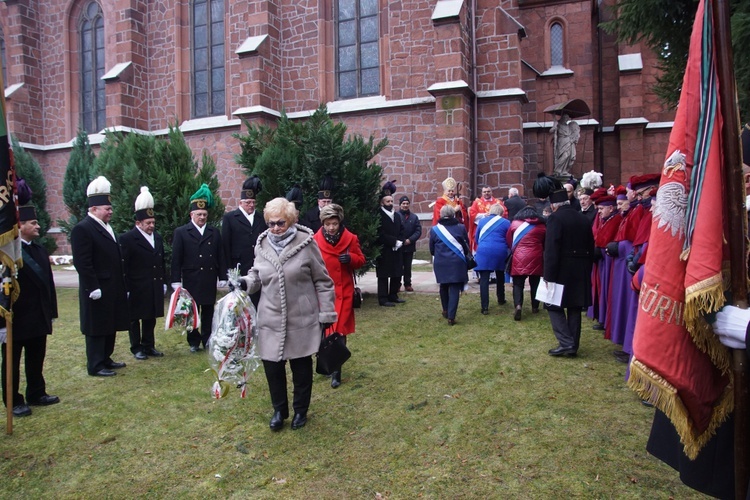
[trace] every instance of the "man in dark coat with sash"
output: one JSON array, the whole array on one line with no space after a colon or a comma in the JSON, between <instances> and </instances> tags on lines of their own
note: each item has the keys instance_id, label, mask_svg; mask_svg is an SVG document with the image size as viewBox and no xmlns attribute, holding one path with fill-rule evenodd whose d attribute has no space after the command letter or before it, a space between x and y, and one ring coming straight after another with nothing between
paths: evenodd
<instances>
[{"instance_id":1,"label":"man in dark coat with sash","mask_svg":"<svg viewBox=\"0 0 750 500\"><path fill-rule=\"evenodd\" d=\"M259 177L253 176L244 182L241 190L239 206L236 210L226 213L223 217L221 231L224 254L227 261L228 268L240 267L240 275L245 276L253 265L255 255L254 251L258 236L267 229L263 215L256 212L256 198L262 187ZM260 290L250 296L253 304L257 307L260 296Z\"/></svg>"},{"instance_id":2,"label":"man in dark coat with sash","mask_svg":"<svg viewBox=\"0 0 750 500\"><path fill-rule=\"evenodd\" d=\"M376 261L376 269L378 298L379 306L394 307L396 303L402 303L406 301L398 297L403 266L402 251L404 237L401 217L399 213L393 210L393 199L392 195L396 189L395 183L388 181L381 191L380 196L381 208L379 212L380 222L376 242L380 247L380 254Z\"/></svg>"},{"instance_id":3,"label":"man in dark coat with sash","mask_svg":"<svg viewBox=\"0 0 750 500\"><path fill-rule=\"evenodd\" d=\"M186 333L191 352L198 352L202 343L205 349L210 336L217 290L217 279L219 287L226 287L227 267L225 261L219 229L207 224L208 210L213 204L213 196L207 185L203 184L199 190L190 197L190 223L175 229L172 246L171 281L174 290L181 286L189 292L198 307L201 323L200 332L193 330Z\"/></svg>"},{"instance_id":4,"label":"man in dark coat with sash","mask_svg":"<svg viewBox=\"0 0 750 500\"><path fill-rule=\"evenodd\" d=\"M13 352L12 356L13 370L13 415L17 417L31 415L30 405L50 405L60 402L59 397L47 394L43 371L48 335L52 334L52 320L58 316L55 285L47 251L33 240L38 237L40 228L34 206L19 206L20 234L22 242L23 267L18 271L19 296L13 305ZM20 366L22 350L26 353L24 359L26 382L26 399L19 393L20 379ZM3 401L6 402L6 346L2 345L2 387Z\"/></svg>"},{"instance_id":5,"label":"man in dark coat with sash","mask_svg":"<svg viewBox=\"0 0 750 500\"><path fill-rule=\"evenodd\" d=\"M551 356L576 357L580 342L582 310L592 304L591 289L591 276L594 247L593 233L589 221L579 210L571 206L566 192L564 188L551 190L549 196L552 213L548 219L545 241L543 279L549 284L563 284L562 300L559 306L546 304L552 327L559 346L548 351Z\"/></svg>"},{"instance_id":6,"label":"man in dark coat with sash","mask_svg":"<svg viewBox=\"0 0 750 500\"><path fill-rule=\"evenodd\" d=\"M135 227L120 237L120 242L125 264L127 283L129 291L130 325L129 331L131 351L137 360L146 360L148 356L162 357L163 353L155 349L155 339L154 332L157 318L164 317L164 296L166 292L165 259L162 235L155 231L154 200L147 187L141 187L141 192L135 202Z\"/></svg>"},{"instance_id":7,"label":"man in dark coat with sash","mask_svg":"<svg viewBox=\"0 0 750 500\"><path fill-rule=\"evenodd\" d=\"M90 183L87 190L89 208L88 215L74 227L71 233L71 245L74 264L79 276L79 298L81 330L86 340L87 370L89 375L106 377L115 375L114 369L125 367L125 363L116 362L110 357L114 351L117 331L127 330L130 323L123 263L120 247L114 232L109 224L112 214L112 208L110 198L110 182L101 175Z\"/></svg>"}]
</instances>

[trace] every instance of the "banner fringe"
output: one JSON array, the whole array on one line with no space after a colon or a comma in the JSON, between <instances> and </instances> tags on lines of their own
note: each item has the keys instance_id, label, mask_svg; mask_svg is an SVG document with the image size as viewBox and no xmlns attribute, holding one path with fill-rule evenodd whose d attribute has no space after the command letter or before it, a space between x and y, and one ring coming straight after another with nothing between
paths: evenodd
<instances>
[{"instance_id":1,"label":"banner fringe","mask_svg":"<svg viewBox=\"0 0 750 500\"><path fill-rule=\"evenodd\" d=\"M688 415L687 410L677 392L676 388L659 375L633 356L630 366L630 376L627 383L629 388L638 394L641 398L650 402L667 416L674 426L684 447L684 452L690 460L694 460L700 451L715 433L717 428L724 422L733 410L733 385L730 377L730 382L714 407L708 427L701 435L697 433Z\"/></svg>"}]
</instances>

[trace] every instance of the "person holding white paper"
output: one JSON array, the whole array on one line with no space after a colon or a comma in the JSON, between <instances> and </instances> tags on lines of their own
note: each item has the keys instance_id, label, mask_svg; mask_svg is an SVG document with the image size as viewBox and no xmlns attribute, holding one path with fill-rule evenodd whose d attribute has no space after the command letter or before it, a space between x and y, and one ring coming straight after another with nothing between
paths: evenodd
<instances>
[{"instance_id":1,"label":"person holding white paper","mask_svg":"<svg viewBox=\"0 0 750 500\"><path fill-rule=\"evenodd\" d=\"M545 304L559 346L549 350L549 355L575 357L579 347L582 310L592 304L591 287L591 274L594 250L594 241L590 223L582 213L571 206L567 198L566 190L553 190L549 196L552 212L548 220L545 241L543 278L548 290L559 289L562 284L562 295L559 305ZM550 298L549 302L557 302L556 298Z\"/></svg>"}]
</instances>

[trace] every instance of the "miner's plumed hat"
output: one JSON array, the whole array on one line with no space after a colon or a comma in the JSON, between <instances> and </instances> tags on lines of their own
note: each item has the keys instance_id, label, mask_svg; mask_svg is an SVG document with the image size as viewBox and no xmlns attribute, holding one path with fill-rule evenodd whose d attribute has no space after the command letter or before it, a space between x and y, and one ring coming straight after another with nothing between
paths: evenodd
<instances>
[{"instance_id":1,"label":"miner's plumed hat","mask_svg":"<svg viewBox=\"0 0 750 500\"><path fill-rule=\"evenodd\" d=\"M87 188L88 206L91 207L107 205L111 205L111 198L110 194L111 188L111 184L104 176L100 176L90 182Z\"/></svg>"},{"instance_id":2,"label":"miner's plumed hat","mask_svg":"<svg viewBox=\"0 0 750 500\"><path fill-rule=\"evenodd\" d=\"M17 180L16 191L19 205L18 210L19 218L20 222L24 222L32 220L37 220L37 217L35 207L31 204L32 192L30 188L23 178L18 178Z\"/></svg>"},{"instance_id":3,"label":"miner's plumed hat","mask_svg":"<svg viewBox=\"0 0 750 500\"><path fill-rule=\"evenodd\" d=\"M140 189L140 193L137 197L134 204L135 214L136 220L140 221L151 218L154 218L154 206L155 204L154 199L150 192L148 187L142 186Z\"/></svg>"},{"instance_id":4,"label":"miner's plumed hat","mask_svg":"<svg viewBox=\"0 0 750 500\"><path fill-rule=\"evenodd\" d=\"M254 175L244 181L242 187L240 199L244 200L247 199L256 199L257 195L261 192L262 188L262 184L260 179L258 176Z\"/></svg>"},{"instance_id":5,"label":"miner's plumed hat","mask_svg":"<svg viewBox=\"0 0 750 500\"><path fill-rule=\"evenodd\" d=\"M319 187L318 196L317 194L318 199L333 199L333 191L335 187L335 183L332 177L325 175L321 181Z\"/></svg>"},{"instance_id":6,"label":"miner's plumed hat","mask_svg":"<svg viewBox=\"0 0 750 500\"><path fill-rule=\"evenodd\" d=\"M303 193L301 188L299 184L294 184L285 195L285 198L289 201L294 203L298 212L303 202Z\"/></svg>"},{"instance_id":7,"label":"miner's plumed hat","mask_svg":"<svg viewBox=\"0 0 750 500\"><path fill-rule=\"evenodd\" d=\"M213 196L208 185L203 183L200 187L190 198L190 211L201 210L207 210L214 206L214 201Z\"/></svg>"},{"instance_id":8,"label":"miner's plumed hat","mask_svg":"<svg viewBox=\"0 0 750 500\"><path fill-rule=\"evenodd\" d=\"M567 201L567 193L559 180L553 177L548 176L542 172L537 174L537 178L534 183L532 189L534 196L540 199L544 199L550 197L553 193L561 190L565 194L565 198ZM553 202L550 198L550 202Z\"/></svg>"},{"instance_id":9,"label":"miner's plumed hat","mask_svg":"<svg viewBox=\"0 0 750 500\"><path fill-rule=\"evenodd\" d=\"M392 196L396 192L397 188L394 180L390 181L386 181L379 194L379 200L387 196Z\"/></svg>"}]
</instances>

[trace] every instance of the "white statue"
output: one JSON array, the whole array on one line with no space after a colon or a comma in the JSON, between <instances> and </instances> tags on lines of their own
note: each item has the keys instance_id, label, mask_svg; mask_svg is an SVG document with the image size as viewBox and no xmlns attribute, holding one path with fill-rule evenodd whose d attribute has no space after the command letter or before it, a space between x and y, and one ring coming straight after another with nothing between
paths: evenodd
<instances>
[{"instance_id":1,"label":"white statue","mask_svg":"<svg viewBox=\"0 0 750 500\"><path fill-rule=\"evenodd\" d=\"M553 136L554 164L554 170L553 174L558 177L566 177L570 175L570 171L576 158L576 145L580 138L580 126L564 112L553 125L550 131Z\"/></svg>"}]
</instances>

